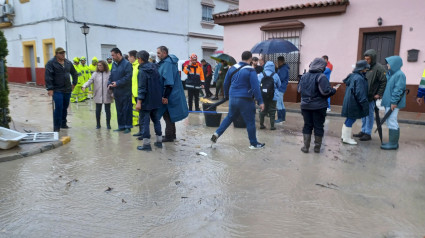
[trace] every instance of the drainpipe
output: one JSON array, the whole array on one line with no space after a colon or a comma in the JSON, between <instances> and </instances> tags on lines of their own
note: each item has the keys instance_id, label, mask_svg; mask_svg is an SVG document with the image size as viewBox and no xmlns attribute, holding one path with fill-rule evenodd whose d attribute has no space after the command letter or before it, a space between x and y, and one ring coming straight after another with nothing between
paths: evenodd
<instances>
[{"instance_id":1,"label":"drainpipe","mask_svg":"<svg viewBox=\"0 0 425 238\"><path fill-rule=\"evenodd\" d=\"M65 42L66 58L70 57L69 56L68 49L68 26L67 19L66 6L64 2L66 0L61 0L62 8L62 16L64 20L65 37Z\"/></svg>"}]
</instances>

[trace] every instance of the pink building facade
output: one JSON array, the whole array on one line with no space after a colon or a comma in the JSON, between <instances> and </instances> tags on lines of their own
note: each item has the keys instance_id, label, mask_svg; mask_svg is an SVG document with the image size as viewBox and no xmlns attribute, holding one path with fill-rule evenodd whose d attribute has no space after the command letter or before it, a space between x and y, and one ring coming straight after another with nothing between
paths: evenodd
<instances>
[{"instance_id":1,"label":"pink building facade","mask_svg":"<svg viewBox=\"0 0 425 238\"><path fill-rule=\"evenodd\" d=\"M363 58L363 52L367 49L373 48L378 51L378 59L383 63L385 57L392 55L401 55L404 65L402 69L406 75L408 87L411 91L408 97L407 111L416 111L425 112L425 108L416 106L415 99L418 85L425 67L425 32L422 27L425 23L425 18L421 17L425 4L424 0L411 0L407 1L391 0L340 0L316 2L305 0L240 0L239 10L215 14L214 22L224 26L224 51L239 60L242 52L250 49L257 43L263 40L273 38L284 38L293 42L300 50L298 55L286 55L291 63L292 75L302 74L304 70L308 70L309 63L316 57L327 55L334 67L331 77L331 83L339 83L351 72L356 61ZM285 101L298 101L299 97L296 92L297 81L293 76L285 96ZM340 90L332 99L332 104L341 105L345 90ZM408 63L408 54L410 50L410 55Z\"/></svg>"}]
</instances>

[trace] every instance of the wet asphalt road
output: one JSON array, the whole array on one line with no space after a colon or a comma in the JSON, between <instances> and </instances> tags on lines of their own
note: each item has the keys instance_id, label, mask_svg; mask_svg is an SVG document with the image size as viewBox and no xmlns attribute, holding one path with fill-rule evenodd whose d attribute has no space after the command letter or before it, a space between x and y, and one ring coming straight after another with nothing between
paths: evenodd
<instances>
[{"instance_id":1,"label":"wet asphalt road","mask_svg":"<svg viewBox=\"0 0 425 238\"><path fill-rule=\"evenodd\" d=\"M212 148L209 140L215 128L205 127L203 115L193 114L177 125L177 142L164 144L164 148L142 153L135 148L142 144L132 136L106 130L95 130L94 107L90 102L71 105L70 112L71 129L60 134L72 136L72 143L43 154L0 164L0 237L425 237L425 127L421 126L401 124L400 150L394 151L380 151L377 135L369 142L362 142L357 146L342 145L339 138L343 119L329 117L326 122L326 134L321 154L303 154L300 150L302 142L302 116L295 113L288 113L286 122L277 126L277 131L257 130L258 140L267 144L265 150L249 151L246 130L230 127ZM44 90L11 85L11 114L15 122L43 131L51 130L51 103ZM358 121L353 128L356 132L361 127ZM197 152L205 152L207 156L197 155ZM388 129L384 128L385 141ZM116 128L115 119L112 124Z\"/></svg>"}]
</instances>

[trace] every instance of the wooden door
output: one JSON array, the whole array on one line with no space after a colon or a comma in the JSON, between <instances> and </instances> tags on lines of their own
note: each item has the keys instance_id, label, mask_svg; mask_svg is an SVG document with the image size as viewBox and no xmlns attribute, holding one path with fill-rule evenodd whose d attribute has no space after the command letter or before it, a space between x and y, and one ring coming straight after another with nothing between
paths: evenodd
<instances>
[{"instance_id":1,"label":"wooden door","mask_svg":"<svg viewBox=\"0 0 425 238\"><path fill-rule=\"evenodd\" d=\"M362 53L369 49L375 49L377 53L377 62L381 63L382 65L386 66L385 58L391 56L395 55L396 32L381 32L377 33L365 33L363 37L364 37L363 42L363 49Z\"/></svg>"}]
</instances>

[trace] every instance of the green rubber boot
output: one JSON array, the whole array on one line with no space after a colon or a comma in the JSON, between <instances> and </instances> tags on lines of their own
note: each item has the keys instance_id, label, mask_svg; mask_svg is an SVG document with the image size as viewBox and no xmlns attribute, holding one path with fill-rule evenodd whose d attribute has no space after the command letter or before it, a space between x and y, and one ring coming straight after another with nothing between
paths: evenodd
<instances>
[{"instance_id":1,"label":"green rubber boot","mask_svg":"<svg viewBox=\"0 0 425 238\"><path fill-rule=\"evenodd\" d=\"M389 143L385 143L381 145L381 149L386 150L394 150L398 149L399 145L398 143L399 141L400 133L400 129L397 130L389 129Z\"/></svg>"}]
</instances>

